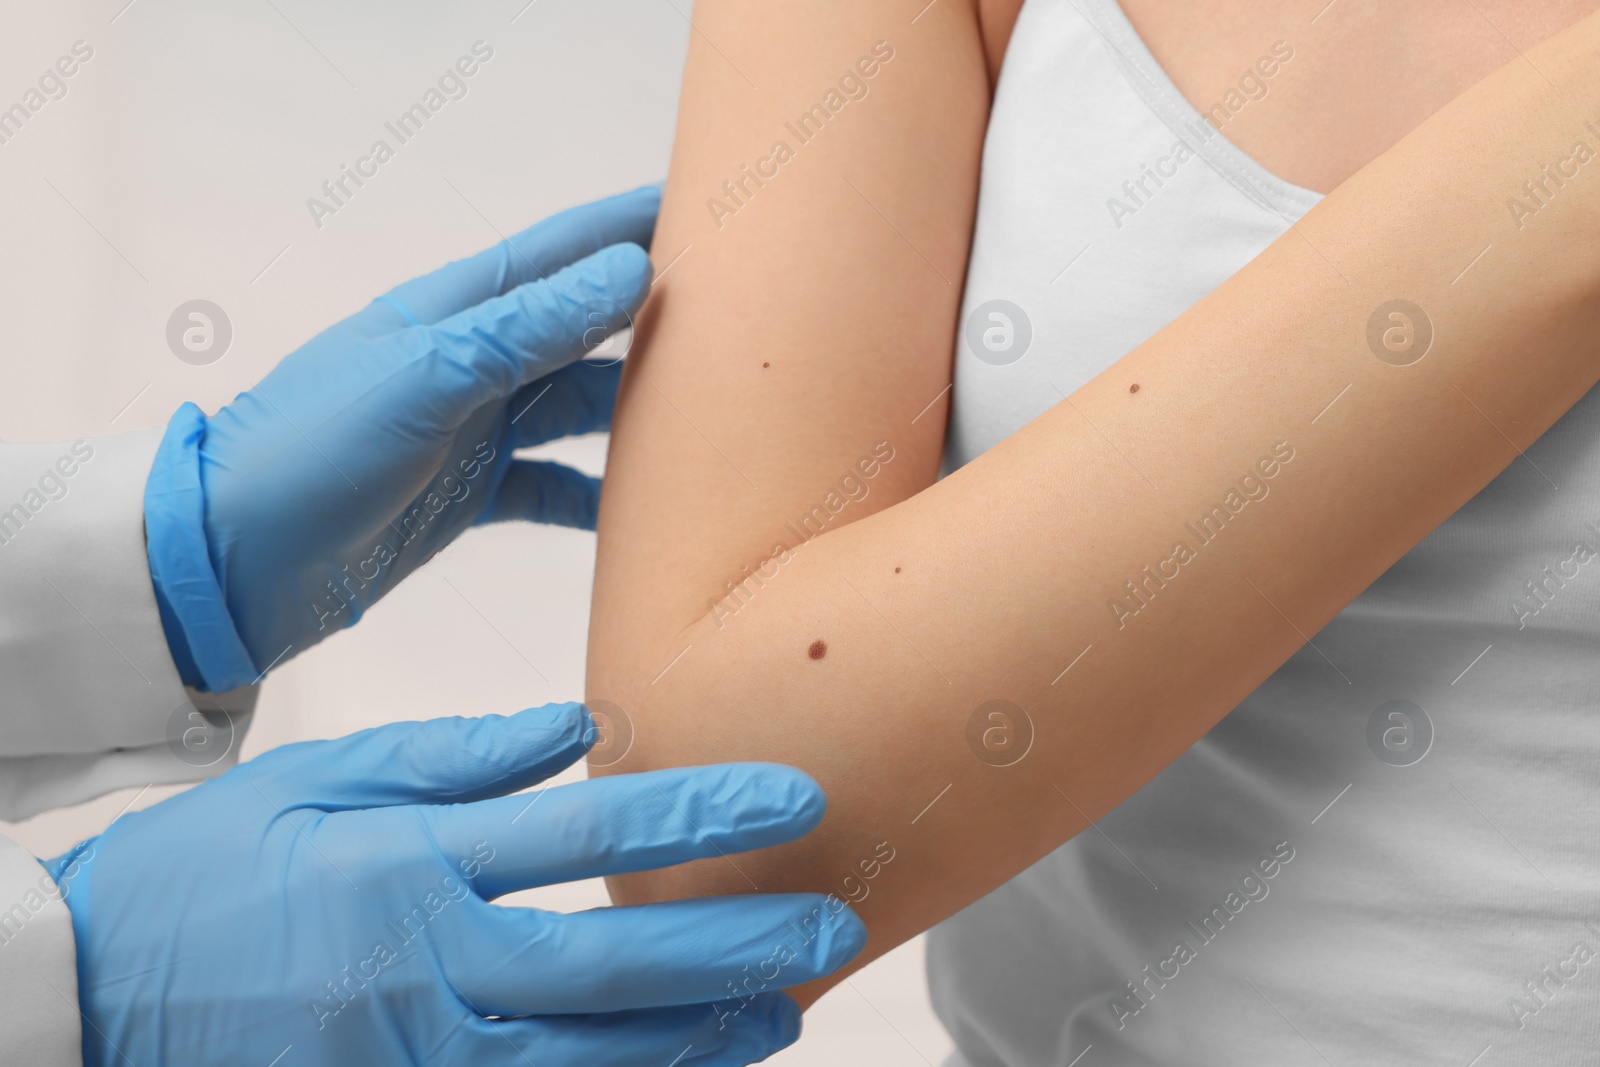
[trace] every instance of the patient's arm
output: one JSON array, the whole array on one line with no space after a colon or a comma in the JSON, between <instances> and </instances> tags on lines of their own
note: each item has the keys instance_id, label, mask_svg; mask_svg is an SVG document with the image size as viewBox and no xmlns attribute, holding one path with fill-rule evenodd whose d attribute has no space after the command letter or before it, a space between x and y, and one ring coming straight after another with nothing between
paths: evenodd
<instances>
[{"instance_id":1,"label":"patient's arm","mask_svg":"<svg viewBox=\"0 0 1600 1067\"><path fill-rule=\"evenodd\" d=\"M937 3L912 26L915 7L841 0L744 4L715 0L697 5L665 207L652 245L660 278L637 331L639 359L625 380L611 452L606 521L630 547L607 555L600 584L619 593L594 620L595 696L611 693L611 669L647 662L761 562L803 517L883 438L892 440L896 455L870 483L871 493L840 515L841 524L925 488L936 476L943 436L953 334L968 246L988 99L985 65L973 16L964 0Z\"/></svg>"},{"instance_id":2,"label":"patient's arm","mask_svg":"<svg viewBox=\"0 0 1600 1067\"><path fill-rule=\"evenodd\" d=\"M944 0L912 26L879 29L880 5L809 3L815 23L778 6L701 0L695 14L706 36L762 83L762 97L731 79L708 44L693 48L656 255L661 266L686 242L695 245L662 281L619 407L603 505L588 692L628 710L636 735L617 771L735 759L783 760L811 771L831 797L823 826L794 846L617 880L619 900L800 888L854 897L873 934L863 963L1012 877L1127 797L1188 747L1376 577L1511 462L1600 377L1600 175L1584 169L1520 229L1504 204L1579 139L1598 147L1583 121L1600 113L1600 22L1591 17L1469 91L1334 193L1236 277L1063 403L948 479L882 511L932 476L941 405L915 417L946 380L955 295L921 257L956 284L969 221L984 89L971 11ZM879 37L896 47L865 102L849 104L825 135L717 231L704 220L710 180L759 150L773 124ZM894 449L870 489L732 605L720 598L786 531L880 440ZM1426 308L1436 334L1426 358L1403 368L1376 358L1366 338L1373 310L1398 297ZM1025 759L1006 768L980 761L968 741L974 710L996 699L1026 708L1037 734ZM1203 546L1193 529L1249 472L1271 488ZM878 210L837 186L845 171Z\"/></svg>"}]
</instances>

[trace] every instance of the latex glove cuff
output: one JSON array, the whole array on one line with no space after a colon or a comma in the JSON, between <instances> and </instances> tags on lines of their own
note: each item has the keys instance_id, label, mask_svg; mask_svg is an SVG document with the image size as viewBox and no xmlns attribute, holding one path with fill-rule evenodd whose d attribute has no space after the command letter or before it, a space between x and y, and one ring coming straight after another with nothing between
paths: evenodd
<instances>
[{"instance_id":1,"label":"latex glove cuff","mask_svg":"<svg viewBox=\"0 0 1600 1067\"><path fill-rule=\"evenodd\" d=\"M175 664L184 684L201 690L220 693L258 681L262 672L254 665L230 614L212 562L204 526L205 504L199 452L206 433L206 417L198 406L186 402L175 412L156 453L145 491L144 508L148 559L160 617Z\"/></svg>"}]
</instances>

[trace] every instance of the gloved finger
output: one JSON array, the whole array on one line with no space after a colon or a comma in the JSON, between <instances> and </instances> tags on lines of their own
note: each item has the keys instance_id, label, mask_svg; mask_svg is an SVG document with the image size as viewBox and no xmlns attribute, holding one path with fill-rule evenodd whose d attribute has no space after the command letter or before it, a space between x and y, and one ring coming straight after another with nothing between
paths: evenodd
<instances>
[{"instance_id":1,"label":"gloved finger","mask_svg":"<svg viewBox=\"0 0 1600 1067\"><path fill-rule=\"evenodd\" d=\"M458 717L389 724L334 740L306 742L274 750L240 767L254 777L258 788L273 802L282 806L314 805L326 811L411 804L444 804L470 802L511 793L542 781L571 765L587 751L594 737L593 723L582 704L568 703L529 709L511 716Z\"/></svg>"},{"instance_id":2,"label":"gloved finger","mask_svg":"<svg viewBox=\"0 0 1600 1067\"><path fill-rule=\"evenodd\" d=\"M532 447L559 438L609 430L623 368L621 361L581 360L520 389L509 404L516 448Z\"/></svg>"},{"instance_id":3,"label":"gloved finger","mask_svg":"<svg viewBox=\"0 0 1600 1067\"><path fill-rule=\"evenodd\" d=\"M483 905L485 936L458 939L439 947L445 977L484 1014L511 1016L604 1012L697 1003L778 990L827 976L855 957L867 942L866 926L841 899L814 894L753 894L745 896L678 900L638 907L608 907L567 915L534 910Z\"/></svg>"},{"instance_id":4,"label":"gloved finger","mask_svg":"<svg viewBox=\"0 0 1600 1067\"><path fill-rule=\"evenodd\" d=\"M601 484L600 480L563 465L545 461L513 460L493 500L478 517L477 523L519 520L591 530L595 529Z\"/></svg>"},{"instance_id":5,"label":"gloved finger","mask_svg":"<svg viewBox=\"0 0 1600 1067\"><path fill-rule=\"evenodd\" d=\"M429 393L438 398L431 406L439 430L453 430L485 404L509 399L519 388L573 363L604 340L609 330L625 326L648 294L652 268L644 251L634 244L613 245L548 277L486 301L431 326L416 327L406 342L421 348L420 368L430 377Z\"/></svg>"},{"instance_id":6,"label":"gloved finger","mask_svg":"<svg viewBox=\"0 0 1600 1067\"><path fill-rule=\"evenodd\" d=\"M429 325L530 282L544 279L558 270L611 244L628 243L649 247L662 194L657 186L648 186L564 211L544 220L483 251L404 283L379 298L357 316L361 327L369 336L415 325Z\"/></svg>"},{"instance_id":7,"label":"gloved finger","mask_svg":"<svg viewBox=\"0 0 1600 1067\"><path fill-rule=\"evenodd\" d=\"M792 1044L799 1036L802 1021L797 1004L785 993L771 993L714 1004L696 1004L638 1011L500 1020L472 1018L460 1036L459 1053L448 1062L485 1067L526 1067L531 1063L546 1067L634 1067L640 1063L662 1067L738 1067L757 1062Z\"/></svg>"},{"instance_id":8,"label":"gloved finger","mask_svg":"<svg viewBox=\"0 0 1600 1067\"><path fill-rule=\"evenodd\" d=\"M695 859L763 848L797 839L814 829L826 811L826 798L814 780L799 770L778 764L732 763L597 778L528 795L505 796L468 805L422 807L418 809L445 858L454 865L479 853L485 841L494 850L495 860L471 881L484 899L539 886L669 866Z\"/></svg>"}]
</instances>

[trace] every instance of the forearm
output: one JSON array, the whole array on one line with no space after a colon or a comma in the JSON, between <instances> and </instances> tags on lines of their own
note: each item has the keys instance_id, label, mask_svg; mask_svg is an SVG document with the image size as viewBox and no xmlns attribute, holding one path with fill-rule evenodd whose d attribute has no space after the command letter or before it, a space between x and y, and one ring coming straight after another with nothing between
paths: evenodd
<instances>
[{"instance_id":1,"label":"forearm","mask_svg":"<svg viewBox=\"0 0 1600 1067\"><path fill-rule=\"evenodd\" d=\"M1547 209L1518 227L1505 205L1544 162L1568 155L1600 104L1591 82L1600 35L1590 18L1467 93L1325 200L1273 247L1188 313L1008 441L912 500L811 541L724 627L705 616L677 643L690 649L664 676L619 657L591 664L591 692L630 709L637 737L622 770L741 757L790 761L816 775L831 797L828 820L807 840L757 857L685 867L615 887L626 899L805 887L854 897L874 936L862 961L925 928L1007 879L1118 804L1188 747L1392 563L1493 478L1595 383L1600 189L1581 171ZM1396 297L1424 307L1436 333L1427 357L1402 368L1378 359L1367 345L1368 318ZM1032 718L1032 751L1008 768L985 763L969 745L968 722L991 700L1010 701ZM859 865L887 840L896 858L868 883ZM597 622L650 592L637 587L595 607Z\"/></svg>"}]
</instances>

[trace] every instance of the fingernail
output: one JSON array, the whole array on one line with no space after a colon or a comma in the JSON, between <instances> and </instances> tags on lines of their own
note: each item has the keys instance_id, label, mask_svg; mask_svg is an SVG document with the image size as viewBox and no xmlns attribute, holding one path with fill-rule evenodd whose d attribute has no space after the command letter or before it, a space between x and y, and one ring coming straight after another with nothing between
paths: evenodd
<instances>
[{"instance_id":1,"label":"fingernail","mask_svg":"<svg viewBox=\"0 0 1600 1067\"><path fill-rule=\"evenodd\" d=\"M581 703L574 705L579 722L579 731L580 743L586 752L599 740L600 732L587 706Z\"/></svg>"},{"instance_id":2,"label":"fingernail","mask_svg":"<svg viewBox=\"0 0 1600 1067\"><path fill-rule=\"evenodd\" d=\"M790 1046L798 1040L802 1027L802 1014L796 1001L787 994L779 992L773 1015L773 1025L776 1041L775 1051Z\"/></svg>"},{"instance_id":3,"label":"fingernail","mask_svg":"<svg viewBox=\"0 0 1600 1067\"><path fill-rule=\"evenodd\" d=\"M794 1044L799 1038L802 1028L802 1014L796 1002L787 994L780 992L759 993L741 1007L737 1018L735 1044L748 1058L739 1062L754 1062L762 1060Z\"/></svg>"},{"instance_id":4,"label":"fingernail","mask_svg":"<svg viewBox=\"0 0 1600 1067\"><path fill-rule=\"evenodd\" d=\"M507 722L510 726L535 730L537 734L524 739L560 749L575 745L584 751L588 748L593 727L587 711L581 703L564 702L525 709L512 719L521 722Z\"/></svg>"},{"instance_id":5,"label":"fingernail","mask_svg":"<svg viewBox=\"0 0 1600 1067\"><path fill-rule=\"evenodd\" d=\"M834 918L832 932L828 947L827 966L830 973L854 959L864 948L869 934L864 923L852 909L847 907Z\"/></svg>"},{"instance_id":6,"label":"fingernail","mask_svg":"<svg viewBox=\"0 0 1600 1067\"><path fill-rule=\"evenodd\" d=\"M787 822L808 824L811 828L821 821L827 806L826 796L818 783L808 775L798 769L783 765L768 765L764 774L771 788L771 795L777 803Z\"/></svg>"},{"instance_id":7,"label":"fingernail","mask_svg":"<svg viewBox=\"0 0 1600 1067\"><path fill-rule=\"evenodd\" d=\"M795 768L779 764L728 765L722 785L740 797L757 797L755 803L747 800L738 825L740 830L753 835L764 830L781 832L788 841L808 834L821 822L827 807L826 797L821 788L810 776Z\"/></svg>"}]
</instances>

